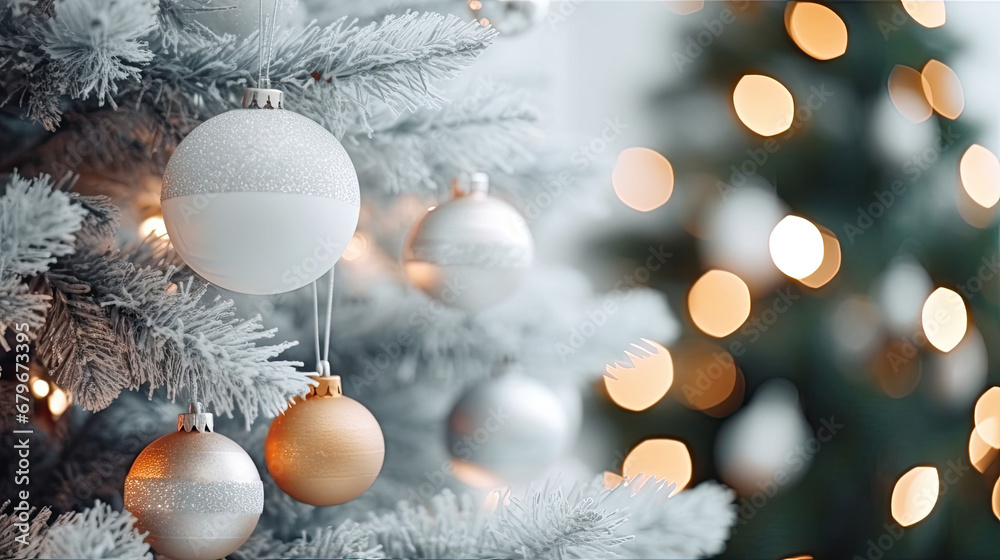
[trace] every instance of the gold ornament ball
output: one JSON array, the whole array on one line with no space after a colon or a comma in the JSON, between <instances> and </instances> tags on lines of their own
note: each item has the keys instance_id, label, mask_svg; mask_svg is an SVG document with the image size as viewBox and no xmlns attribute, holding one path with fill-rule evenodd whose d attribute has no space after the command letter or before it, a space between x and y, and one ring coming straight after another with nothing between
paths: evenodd
<instances>
[{"instance_id":1,"label":"gold ornament ball","mask_svg":"<svg viewBox=\"0 0 1000 560\"><path fill-rule=\"evenodd\" d=\"M145 540L160 554L175 560L213 560L224 557L239 548L251 535L263 510L263 486L254 462L239 445L225 436L209 431L186 431L180 430L154 441L138 455L125 481L124 507L137 518L137 530L150 532Z\"/></svg>"},{"instance_id":2,"label":"gold ornament ball","mask_svg":"<svg viewBox=\"0 0 1000 560\"><path fill-rule=\"evenodd\" d=\"M316 376L312 378L319 383L305 399L297 398L285 413L274 420L265 441L265 457L268 470L279 487L296 500L316 506L327 506L343 504L358 497L370 487L380 472L384 458L384 440L380 426L369 410L355 400L343 395L339 376L322 377Z\"/></svg>"}]
</instances>

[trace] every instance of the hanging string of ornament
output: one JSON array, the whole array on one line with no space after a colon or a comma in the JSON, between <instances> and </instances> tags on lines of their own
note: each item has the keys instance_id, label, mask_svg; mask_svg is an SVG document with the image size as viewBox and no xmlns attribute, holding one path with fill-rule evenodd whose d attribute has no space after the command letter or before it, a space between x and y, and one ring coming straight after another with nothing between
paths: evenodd
<instances>
[{"instance_id":1,"label":"hanging string of ornament","mask_svg":"<svg viewBox=\"0 0 1000 560\"><path fill-rule=\"evenodd\" d=\"M334 266L346 249L356 229L360 211L360 190L355 166L339 141L319 124L286 108L283 91L271 88L270 70L275 50L277 3L267 19L262 2L258 3L258 83L244 90L241 108L228 111L201 123L177 146L166 167L161 196L162 213L167 232L178 254L194 271L217 286L240 293L263 295L285 293L308 285Z\"/></svg>"},{"instance_id":2,"label":"hanging string of ornament","mask_svg":"<svg viewBox=\"0 0 1000 560\"><path fill-rule=\"evenodd\" d=\"M323 352L320 352L318 284L313 281L314 326L317 373L312 378L317 384L304 399L298 397L283 415L274 420L265 441L265 459L268 470L280 488L295 499L316 506L339 505L360 496L373 484L381 469L384 459L384 438L378 422L367 408L343 394L340 376L331 375L329 357L335 272L331 268L326 304Z\"/></svg>"}]
</instances>

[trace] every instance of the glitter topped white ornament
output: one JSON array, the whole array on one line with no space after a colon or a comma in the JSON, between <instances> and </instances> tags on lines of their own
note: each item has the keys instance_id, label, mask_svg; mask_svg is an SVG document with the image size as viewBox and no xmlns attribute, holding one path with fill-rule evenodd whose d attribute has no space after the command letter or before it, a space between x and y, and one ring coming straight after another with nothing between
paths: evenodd
<instances>
[{"instance_id":1,"label":"glitter topped white ornament","mask_svg":"<svg viewBox=\"0 0 1000 560\"><path fill-rule=\"evenodd\" d=\"M360 208L360 195L357 175L351 160L339 141L318 123L284 108L281 90L249 88L244 93L243 108L222 113L202 123L179 144L170 159L165 172L161 200L163 218L172 245L189 266L207 280L225 289L248 294L273 294L287 292L309 284L334 266L356 231Z\"/></svg>"},{"instance_id":2,"label":"glitter topped white ornament","mask_svg":"<svg viewBox=\"0 0 1000 560\"><path fill-rule=\"evenodd\" d=\"M430 296L452 306L472 312L477 312L497 304L518 289L533 259L534 245L530 230L521 214L507 203L488 194L489 184L486 174L476 173L472 179L470 192L466 195L454 188L455 198L432 209L415 225L408 238L403 254L405 271L411 282Z\"/></svg>"}]
</instances>

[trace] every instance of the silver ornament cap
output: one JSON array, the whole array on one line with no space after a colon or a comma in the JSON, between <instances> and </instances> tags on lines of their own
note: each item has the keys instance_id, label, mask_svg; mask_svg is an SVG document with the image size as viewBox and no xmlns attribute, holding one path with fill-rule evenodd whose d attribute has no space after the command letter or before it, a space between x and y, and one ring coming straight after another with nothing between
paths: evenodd
<instances>
[{"instance_id":1,"label":"silver ornament cap","mask_svg":"<svg viewBox=\"0 0 1000 560\"><path fill-rule=\"evenodd\" d=\"M244 108L255 109L284 109L283 100L283 91L276 89L249 87L244 89L241 106Z\"/></svg>"},{"instance_id":2,"label":"silver ornament cap","mask_svg":"<svg viewBox=\"0 0 1000 560\"><path fill-rule=\"evenodd\" d=\"M199 402L189 403L189 409L187 413L178 414L177 427L177 431L191 432L193 429L202 432L214 432L214 415L204 411L203 405Z\"/></svg>"}]
</instances>

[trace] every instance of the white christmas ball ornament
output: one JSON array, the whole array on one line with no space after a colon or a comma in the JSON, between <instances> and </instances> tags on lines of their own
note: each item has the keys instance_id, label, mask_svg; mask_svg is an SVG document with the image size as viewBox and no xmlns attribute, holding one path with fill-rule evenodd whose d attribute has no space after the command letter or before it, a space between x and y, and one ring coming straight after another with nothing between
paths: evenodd
<instances>
[{"instance_id":1,"label":"white christmas ball ornament","mask_svg":"<svg viewBox=\"0 0 1000 560\"><path fill-rule=\"evenodd\" d=\"M798 481L807 471L822 442L816 439L799 406L798 393L793 384L783 379L772 379L760 387L749 404L727 421L718 433L715 446L717 466L724 481L745 496L765 491L771 494L771 487L780 490Z\"/></svg>"},{"instance_id":2,"label":"white christmas ball ornament","mask_svg":"<svg viewBox=\"0 0 1000 560\"><path fill-rule=\"evenodd\" d=\"M456 190L456 198L433 208L411 231L404 252L404 267L410 281L430 296L452 306L472 312L477 312L497 304L519 288L533 259L534 246L530 231L523 217L511 205L488 194L488 179L485 174L474 174L469 194L462 194Z\"/></svg>"},{"instance_id":3,"label":"white christmas ball ornament","mask_svg":"<svg viewBox=\"0 0 1000 560\"><path fill-rule=\"evenodd\" d=\"M360 195L357 175L351 160L339 141L322 126L303 116L284 109L280 90L250 88L244 93L243 108L223 113L202 123L177 146L166 168L161 198L162 214L171 243L187 264L207 280L223 288L247 294L273 294L291 291L311 283L336 264L356 230L360 207Z\"/></svg>"},{"instance_id":4,"label":"white christmas ball ornament","mask_svg":"<svg viewBox=\"0 0 1000 560\"><path fill-rule=\"evenodd\" d=\"M453 408L448 421L448 438L449 450L453 458L464 463L472 463L494 477L510 484L531 480L562 457L574 441L579 425L565 408L562 400L547 385L518 373L508 373L499 377L478 383L464 393Z\"/></svg>"},{"instance_id":5,"label":"white christmas ball ornament","mask_svg":"<svg viewBox=\"0 0 1000 560\"><path fill-rule=\"evenodd\" d=\"M240 446L230 439L213 431L213 416L202 411L199 405L192 404L189 412L178 416L177 432L159 438L144 449L135 460L126 478L124 490L124 506L137 520L136 527L139 532L149 532L145 539L159 555L176 560L212 560L227 556L245 543L255 528L263 509L264 494L263 485L254 462Z\"/></svg>"}]
</instances>

